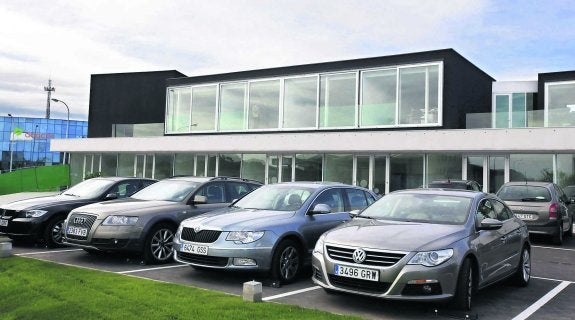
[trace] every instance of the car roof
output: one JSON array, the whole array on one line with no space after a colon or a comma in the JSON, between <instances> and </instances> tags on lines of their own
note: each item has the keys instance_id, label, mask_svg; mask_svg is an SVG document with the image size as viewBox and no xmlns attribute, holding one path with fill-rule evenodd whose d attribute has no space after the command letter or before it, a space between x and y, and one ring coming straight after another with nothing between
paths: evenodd
<instances>
[{"instance_id":1,"label":"car roof","mask_svg":"<svg viewBox=\"0 0 575 320\"><path fill-rule=\"evenodd\" d=\"M468 184L477 183L476 181L470 180L466 180L450 179L447 179L443 180L435 180L430 182L429 184Z\"/></svg>"},{"instance_id":2,"label":"car roof","mask_svg":"<svg viewBox=\"0 0 575 320\"><path fill-rule=\"evenodd\" d=\"M403 193L418 194L441 195L457 196L459 197L474 198L480 195L485 195L485 193L478 191L471 190L455 189L430 188L429 188L427 189L412 189L398 190L391 193L398 194Z\"/></svg>"},{"instance_id":3,"label":"car roof","mask_svg":"<svg viewBox=\"0 0 575 320\"><path fill-rule=\"evenodd\" d=\"M551 182L531 181L516 181L512 182L508 182L503 185L503 186L507 186L511 185L515 186L520 185L541 186L546 187L554 184Z\"/></svg>"},{"instance_id":4,"label":"car roof","mask_svg":"<svg viewBox=\"0 0 575 320\"><path fill-rule=\"evenodd\" d=\"M325 181L321 182L317 181L297 181L295 182L284 182L273 184L268 184L271 185L279 185L294 186L305 187L315 189L332 186L337 186L355 188L357 188L366 189L361 187L346 184L338 182L333 182Z\"/></svg>"},{"instance_id":5,"label":"car roof","mask_svg":"<svg viewBox=\"0 0 575 320\"><path fill-rule=\"evenodd\" d=\"M149 178L133 177L128 177L112 176L109 176L105 177L95 177L90 179L107 180L114 181L133 180L140 180L156 181L158 180Z\"/></svg>"},{"instance_id":6,"label":"car roof","mask_svg":"<svg viewBox=\"0 0 575 320\"><path fill-rule=\"evenodd\" d=\"M225 176L211 177L188 176L187 176L177 176L164 179L165 180L185 181L202 183L210 181L224 181L228 180L233 181L238 181L257 184L262 184L261 182L254 180L247 179L236 177L229 177Z\"/></svg>"}]
</instances>

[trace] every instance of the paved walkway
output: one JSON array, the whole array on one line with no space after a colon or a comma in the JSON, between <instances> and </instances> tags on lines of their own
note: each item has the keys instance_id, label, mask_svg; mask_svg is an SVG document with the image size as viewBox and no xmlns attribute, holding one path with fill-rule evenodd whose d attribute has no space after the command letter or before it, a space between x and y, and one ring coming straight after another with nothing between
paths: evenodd
<instances>
[{"instance_id":1,"label":"paved walkway","mask_svg":"<svg viewBox=\"0 0 575 320\"><path fill-rule=\"evenodd\" d=\"M54 195L60 193L58 192L22 192L18 193L5 195L0 195L0 205L20 200L28 199L38 197Z\"/></svg>"}]
</instances>

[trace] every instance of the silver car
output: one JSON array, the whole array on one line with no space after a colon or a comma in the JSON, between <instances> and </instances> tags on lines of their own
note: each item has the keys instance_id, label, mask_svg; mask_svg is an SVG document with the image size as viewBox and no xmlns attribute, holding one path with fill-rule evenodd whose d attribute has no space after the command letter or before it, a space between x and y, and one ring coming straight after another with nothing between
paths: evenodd
<instances>
[{"instance_id":1,"label":"silver car","mask_svg":"<svg viewBox=\"0 0 575 320\"><path fill-rule=\"evenodd\" d=\"M272 278L284 284L294 281L305 263L309 266L311 253L316 241L322 233L351 219L349 211L363 209L375 201L377 195L364 188L337 183L292 182L264 186L247 195L230 207L185 220L180 225L174 238L174 257L177 261L189 264L195 267L241 271L260 271L269 272Z\"/></svg>"},{"instance_id":2,"label":"silver car","mask_svg":"<svg viewBox=\"0 0 575 320\"><path fill-rule=\"evenodd\" d=\"M418 189L394 192L385 196L359 214L351 221L325 233L317 242L312 257L313 281L329 292L338 291L390 299L428 301L453 299L457 308L470 309L474 291L511 276L520 286L526 286L530 280L531 264L528 232L524 222L514 216L509 208L497 197L480 192L461 190Z\"/></svg>"}]
</instances>

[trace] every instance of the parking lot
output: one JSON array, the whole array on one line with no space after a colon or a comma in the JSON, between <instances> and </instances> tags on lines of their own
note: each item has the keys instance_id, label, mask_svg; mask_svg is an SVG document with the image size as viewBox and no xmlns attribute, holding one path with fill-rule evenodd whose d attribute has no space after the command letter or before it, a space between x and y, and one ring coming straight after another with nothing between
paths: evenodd
<instances>
[{"instance_id":1,"label":"parking lot","mask_svg":"<svg viewBox=\"0 0 575 320\"><path fill-rule=\"evenodd\" d=\"M229 273L194 269L185 265L174 263L163 265L144 265L139 258L115 254L89 254L81 249L71 248L48 249L24 243L13 243L13 253L19 256L50 261L62 264L82 267L156 280L182 284L219 291L241 296L244 282L254 279L263 282L263 300L323 310L338 314L356 315L368 319L417 319L434 317L440 319L463 318L467 316L471 319L572 319L575 307L571 302L575 296L575 274L573 267L575 263L575 238L568 238L562 247L550 246L545 239L532 238L532 279L528 288L519 288L507 283L497 284L477 293L472 312L464 313L451 309L448 305L390 301L342 294L327 294L312 282L309 274L303 275L300 280L293 284L277 287L269 280L255 274Z\"/></svg>"}]
</instances>

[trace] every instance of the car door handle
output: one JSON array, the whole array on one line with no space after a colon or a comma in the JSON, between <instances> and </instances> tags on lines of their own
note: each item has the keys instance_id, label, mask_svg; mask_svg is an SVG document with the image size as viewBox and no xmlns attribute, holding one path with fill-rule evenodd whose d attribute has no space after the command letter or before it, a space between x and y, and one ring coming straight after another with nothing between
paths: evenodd
<instances>
[{"instance_id":1,"label":"car door handle","mask_svg":"<svg viewBox=\"0 0 575 320\"><path fill-rule=\"evenodd\" d=\"M503 236L499 239L503 242L506 242L507 238L506 236Z\"/></svg>"}]
</instances>

